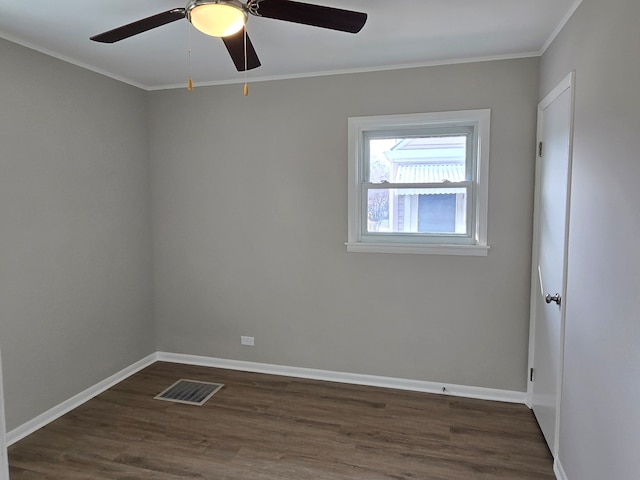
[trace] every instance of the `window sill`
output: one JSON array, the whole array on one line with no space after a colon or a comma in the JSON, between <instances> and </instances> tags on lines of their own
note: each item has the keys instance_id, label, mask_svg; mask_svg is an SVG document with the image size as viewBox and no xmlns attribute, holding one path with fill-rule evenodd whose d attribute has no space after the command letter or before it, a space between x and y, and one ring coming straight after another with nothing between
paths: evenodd
<instances>
[{"instance_id":1,"label":"window sill","mask_svg":"<svg viewBox=\"0 0 640 480\"><path fill-rule=\"evenodd\" d=\"M370 243L348 243L344 244L347 246L347 252L366 253L384 253L407 254L453 255L454 256L488 256L489 245L458 245L436 244L392 244Z\"/></svg>"}]
</instances>

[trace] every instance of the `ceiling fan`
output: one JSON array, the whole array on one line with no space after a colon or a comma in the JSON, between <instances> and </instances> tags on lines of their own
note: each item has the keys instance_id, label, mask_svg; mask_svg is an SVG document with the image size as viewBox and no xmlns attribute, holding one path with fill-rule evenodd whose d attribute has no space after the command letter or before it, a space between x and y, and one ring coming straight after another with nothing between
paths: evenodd
<instances>
[{"instance_id":1,"label":"ceiling fan","mask_svg":"<svg viewBox=\"0 0 640 480\"><path fill-rule=\"evenodd\" d=\"M245 4L238 0L189 0L185 8L175 8L90 37L94 42L113 43L181 19L186 17L199 31L212 36L221 37L238 71L251 70L261 65L255 50L245 31L245 25L249 15L280 20L352 33L357 33L362 29L367 19L367 14L358 12L288 0L247 0Z\"/></svg>"}]
</instances>

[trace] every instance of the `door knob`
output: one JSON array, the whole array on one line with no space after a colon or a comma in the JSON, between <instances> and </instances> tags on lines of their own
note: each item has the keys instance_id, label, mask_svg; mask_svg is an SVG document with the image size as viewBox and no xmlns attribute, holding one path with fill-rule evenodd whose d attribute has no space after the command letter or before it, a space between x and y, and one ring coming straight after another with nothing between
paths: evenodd
<instances>
[{"instance_id":1,"label":"door knob","mask_svg":"<svg viewBox=\"0 0 640 480\"><path fill-rule=\"evenodd\" d=\"M561 305L561 298L560 294L556 293L555 295L548 294L545 296L545 300L547 304L551 304L549 303L554 302L558 305Z\"/></svg>"}]
</instances>

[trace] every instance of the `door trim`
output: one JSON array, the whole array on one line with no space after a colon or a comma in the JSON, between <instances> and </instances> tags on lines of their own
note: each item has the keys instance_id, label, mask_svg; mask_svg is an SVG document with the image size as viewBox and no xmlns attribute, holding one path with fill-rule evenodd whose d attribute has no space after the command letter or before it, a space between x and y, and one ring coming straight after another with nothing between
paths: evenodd
<instances>
[{"instance_id":1,"label":"door trim","mask_svg":"<svg viewBox=\"0 0 640 480\"><path fill-rule=\"evenodd\" d=\"M566 307L567 301L568 247L570 216L572 168L573 160L573 144L575 100L575 71L571 71L539 104L538 109L536 144L536 162L533 230L531 276L530 305L529 358L528 358L526 403L529 408L533 408L533 383L529 372L534 368L534 363L536 315L536 297L540 288L537 274L539 235L538 215L540 200L540 159L538 147L542 139L543 128L542 113L549 105L567 90L571 89L571 108L569 134L566 210L563 269L563 276L561 296L562 300L560 308L561 325L560 330L559 363L558 368L554 451L551 452L554 458L558 457L559 444L560 410L562 390L564 355L565 325Z\"/></svg>"}]
</instances>

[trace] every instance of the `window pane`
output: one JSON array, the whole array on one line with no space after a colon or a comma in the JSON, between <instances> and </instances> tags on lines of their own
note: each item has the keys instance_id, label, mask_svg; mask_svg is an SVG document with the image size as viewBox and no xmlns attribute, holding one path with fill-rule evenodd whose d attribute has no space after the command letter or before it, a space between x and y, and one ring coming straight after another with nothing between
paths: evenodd
<instances>
[{"instance_id":1,"label":"window pane","mask_svg":"<svg viewBox=\"0 0 640 480\"><path fill-rule=\"evenodd\" d=\"M422 195L418 195L418 232L433 233L455 233L456 194L448 193L448 194Z\"/></svg>"},{"instance_id":2,"label":"window pane","mask_svg":"<svg viewBox=\"0 0 640 480\"><path fill-rule=\"evenodd\" d=\"M371 183L381 183L384 181L391 181L390 171L391 163L385 154L388 151L394 147L400 140L394 139L383 139L378 138L369 140L369 150L368 173L367 181Z\"/></svg>"},{"instance_id":3,"label":"window pane","mask_svg":"<svg viewBox=\"0 0 640 480\"><path fill-rule=\"evenodd\" d=\"M467 135L454 135L450 136L419 136L396 139L388 138L368 138L368 173L367 180L371 183L381 183L385 181L392 183L429 183L458 182L466 180L466 157Z\"/></svg>"},{"instance_id":4,"label":"window pane","mask_svg":"<svg viewBox=\"0 0 640 480\"><path fill-rule=\"evenodd\" d=\"M367 189L367 233L401 233L452 234L467 235L467 188L395 188L393 189Z\"/></svg>"}]
</instances>

